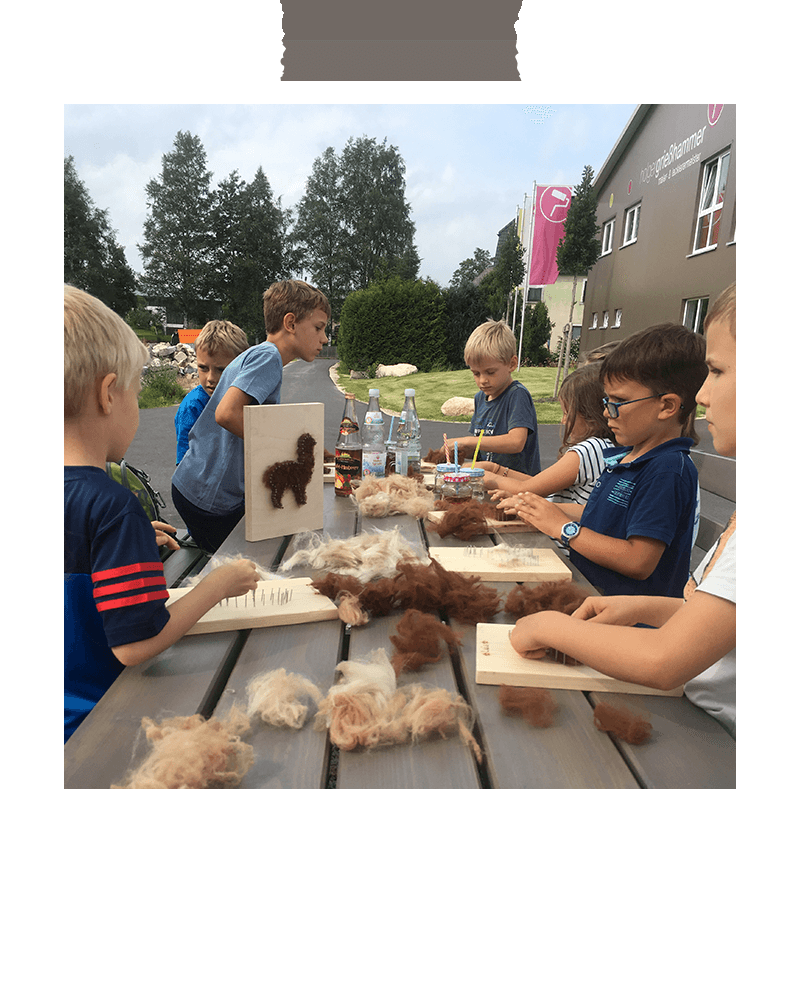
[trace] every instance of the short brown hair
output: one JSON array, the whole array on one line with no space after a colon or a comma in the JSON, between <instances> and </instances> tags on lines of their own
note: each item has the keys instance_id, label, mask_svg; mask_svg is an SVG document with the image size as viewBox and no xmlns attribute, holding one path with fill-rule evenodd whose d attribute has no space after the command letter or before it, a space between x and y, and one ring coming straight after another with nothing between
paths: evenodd
<instances>
[{"instance_id":1,"label":"short brown hair","mask_svg":"<svg viewBox=\"0 0 800 1005\"><path fill-rule=\"evenodd\" d=\"M64 284L64 418L75 418L82 411L86 398L98 378L115 372L119 387L124 389L130 387L148 360L148 352L131 328L115 313L98 299L72 286Z\"/></svg>"},{"instance_id":2,"label":"short brown hair","mask_svg":"<svg viewBox=\"0 0 800 1005\"><path fill-rule=\"evenodd\" d=\"M601 363L600 378L602 382L615 378L632 380L647 388L654 394L676 393L681 399L684 416L682 433L700 442L694 431L694 419L696 408L695 396L708 376L705 358L706 345L704 336L693 332L680 324L664 323L652 326L625 339Z\"/></svg>"},{"instance_id":3,"label":"short brown hair","mask_svg":"<svg viewBox=\"0 0 800 1005\"><path fill-rule=\"evenodd\" d=\"M315 310L323 310L330 319L331 311L328 299L323 292L301 280L283 280L272 284L263 294L263 305L266 335L274 334L282 329L284 318L287 313L293 313L296 321L301 321Z\"/></svg>"}]
</instances>

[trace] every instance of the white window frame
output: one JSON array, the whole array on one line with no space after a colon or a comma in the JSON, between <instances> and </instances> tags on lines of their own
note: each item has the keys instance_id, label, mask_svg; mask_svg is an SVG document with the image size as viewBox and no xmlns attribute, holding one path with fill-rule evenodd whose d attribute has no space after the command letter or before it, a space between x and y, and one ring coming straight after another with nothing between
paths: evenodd
<instances>
[{"instance_id":1,"label":"white window frame","mask_svg":"<svg viewBox=\"0 0 800 1005\"><path fill-rule=\"evenodd\" d=\"M607 222L603 225L601 257L605 255L610 254L613 250L613 238L615 218Z\"/></svg>"},{"instance_id":2,"label":"white window frame","mask_svg":"<svg viewBox=\"0 0 800 1005\"><path fill-rule=\"evenodd\" d=\"M622 248L637 242L641 206L640 202L626 210L624 220Z\"/></svg>"},{"instance_id":3,"label":"white window frame","mask_svg":"<svg viewBox=\"0 0 800 1005\"><path fill-rule=\"evenodd\" d=\"M604 310L603 315L603 319L602 328L607 329L609 325L609 312Z\"/></svg>"},{"instance_id":4,"label":"white window frame","mask_svg":"<svg viewBox=\"0 0 800 1005\"><path fill-rule=\"evenodd\" d=\"M698 254L713 250L717 247L718 239L712 243L712 238L715 228L715 214L719 214L716 224L717 232L721 225L724 200L730 163L730 147L704 163L695 229L692 254ZM701 235L706 226L704 243Z\"/></svg>"},{"instance_id":5,"label":"white window frame","mask_svg":"<svg viewBox=\"0 0 800 1005\"><path fill-rule=\"evenodd\" d=\"M595 329L598 327L598 313L594 312L592 316L592 328Z\"/></svg>"},{"instance_id":6,"label":"white window frame","mask_svg":"<svg viewBox=\"0 0 800 1005\"><path fill-rule=\"evenodd\" d=\"M618 329L621 325L622 319L622 313L623 315L622 309L615 309L615 321L613 327Z\"/></svg>"},{"instance_id":7,"label":"white window frame","mask_svg":"<svg viewBox=\"0 0 800 1005\"><path fill-rule=\"evenodd\" d=\"M697 333L702 333L702 323L704 318L707 313L709 304L709 297L696 297L694 298L687 298L684 303L683 317L682 324L688 329ZM705 307L703 310L703 303Z\"/></svg>"}]
</instances>

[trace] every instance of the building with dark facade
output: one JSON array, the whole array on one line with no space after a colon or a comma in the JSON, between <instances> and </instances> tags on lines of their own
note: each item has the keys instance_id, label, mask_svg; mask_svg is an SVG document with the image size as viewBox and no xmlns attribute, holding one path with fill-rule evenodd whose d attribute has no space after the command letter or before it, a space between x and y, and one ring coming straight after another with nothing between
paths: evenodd
<instances>
[{"instance_id":1,"label":"building with dark facade","mask_svg":"<svg viewBox=\"0 0 800 1005\"><path fill-rule=\"evenodd\" d=\"M672 320L699 332L706 312L719 293L735 280L736 166L735 105L641 105L636 110L596 177L597 219L603 252L588 276L581 345L586 352L614 339L622 339L656 323Z\"/></svg>"}]
</instances>

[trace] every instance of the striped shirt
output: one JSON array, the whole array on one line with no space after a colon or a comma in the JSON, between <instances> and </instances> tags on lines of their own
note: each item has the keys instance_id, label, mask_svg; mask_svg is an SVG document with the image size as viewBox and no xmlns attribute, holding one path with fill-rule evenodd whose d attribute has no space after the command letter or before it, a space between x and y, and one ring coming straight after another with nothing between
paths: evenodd
<instances>
[{"instance_id":1,"label":"striped shirt","mask_svg":"<svg viewBox=\"0 0 800 1005\"><path fill-rule=\"evenodd\" d=\"M570 447L566 453L573 452L577 453L580 462L578 475L573 485L548 497L552 502L585 505L594 485L606 466L603 450L614 447L614 442L606 438L596 437L590 437Z\"/></svg>"}]
</instances>

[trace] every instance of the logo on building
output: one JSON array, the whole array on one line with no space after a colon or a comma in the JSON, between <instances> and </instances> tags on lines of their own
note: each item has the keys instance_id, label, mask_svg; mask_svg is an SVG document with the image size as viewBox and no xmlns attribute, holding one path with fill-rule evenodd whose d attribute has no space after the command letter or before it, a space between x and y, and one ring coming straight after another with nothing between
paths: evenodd
<instances>
[{"instance_id":1,"label":"logo on building","mask_svg":"<svg viewBox=\"0 0 800 1005\"><path fill-rule=\"evenodd\" d=\"M719 121L724 105L722 104L708 104L708 123L713 127Z\"/></svg>"}]
</instances>

